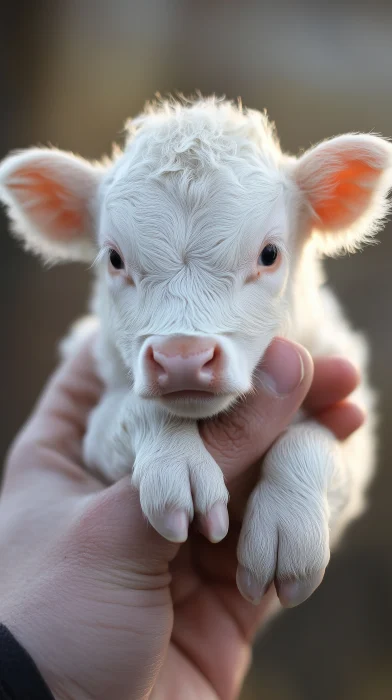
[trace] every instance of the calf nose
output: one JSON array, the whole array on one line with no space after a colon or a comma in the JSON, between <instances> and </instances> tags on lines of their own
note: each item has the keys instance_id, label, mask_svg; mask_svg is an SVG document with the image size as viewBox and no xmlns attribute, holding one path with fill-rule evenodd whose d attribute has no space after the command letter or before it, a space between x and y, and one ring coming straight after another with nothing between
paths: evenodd
<instances>
[{"instance_id":1,"label":"calf nose","mask_svg":"<svg viewBox=\"0 0 392 700\"><path fill-rule=\"evenodd\" d=\"M180 337L176 336L152 343L149 349L149 370L150 380L158 384L163 394L187 390L212 391L217 375L221 368L222 362L222 352L215 339L204 337Z\"/></svg>"}]
</instances>

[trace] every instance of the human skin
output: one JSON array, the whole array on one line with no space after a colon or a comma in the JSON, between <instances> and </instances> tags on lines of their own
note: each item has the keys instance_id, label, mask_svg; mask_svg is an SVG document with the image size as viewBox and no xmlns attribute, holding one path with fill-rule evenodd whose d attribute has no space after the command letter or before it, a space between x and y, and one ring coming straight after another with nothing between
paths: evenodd
<instances>
[{"instance_id":1,"label":"human skin","mask_svg":"<svg viewBox=\"0 0 392 700\"><path fill-rule=\"evenodd\" d=\"M302 404L340 439L348 437L365 419L360 409L346 399L359 382L356 369L342 358L318 358L314 363L304 348L277 338L263 357L257 391L231 412L201 425L200 431L207 448L223 470L230 494L230 531L220 544L212 544L201 534L207 523L196 517L187 542L181 545L166 541L148 525L140 509L138 495L127 477L109 487L83 469L81 448L87 417L102 392L88 345L58 369L9 452L0 502L0 617L33 658L57 700L184 700L230 700L237 697L250 661L252 638L277 603L273 585L260 603L252 582L243 581L243 592L255 605L243 598L236 587L236 547L244 506L259 473L257 463Z\"/></svg>"}]
</instances>

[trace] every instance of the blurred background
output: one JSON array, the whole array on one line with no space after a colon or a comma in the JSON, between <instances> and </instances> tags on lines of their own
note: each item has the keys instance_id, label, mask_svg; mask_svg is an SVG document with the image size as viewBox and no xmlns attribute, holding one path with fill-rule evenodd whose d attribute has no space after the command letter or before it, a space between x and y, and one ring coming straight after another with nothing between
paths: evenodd
<instances>
[{"instance_id":1,"label":"blurred background","mask_svg":"<svg viewBox=\"0 0 392 700\"><path fill-rule=\"evenodd\" d=\"M119 139L124 119L139 112L156 91L213 92L235 98L241 95L244 105L266 110L277 125L283 147L293 153L323 138L347 131L372 131L392 137L392 4L387 1L358 2L277 0L269 4L254 0L66 0L2 1L0 32L0 158L11 149L49 143L94 159L111 150L112 141ZM389 424L392 411L392 318L392 228L389 223L380 237L381 244L356 255L327 263L328 274L355 326L367 332L373 348L372 381L380 391L381 426L378 475L371 489L369 512L349 530L342 547L333 557L323 585L306 604L275 619L256 644L253 662L241 700L384 700L392 698L392 526L391 491L392 431ZM0 211L0 302L2 306L0 450L2 454L28 413L44 381L56 362L56 344L74 318L83 312L89 290L89 273L81 266L66 266L44 271L36 260L24 254L8 235L5 214Z\"/></svg>"}]
</instances>

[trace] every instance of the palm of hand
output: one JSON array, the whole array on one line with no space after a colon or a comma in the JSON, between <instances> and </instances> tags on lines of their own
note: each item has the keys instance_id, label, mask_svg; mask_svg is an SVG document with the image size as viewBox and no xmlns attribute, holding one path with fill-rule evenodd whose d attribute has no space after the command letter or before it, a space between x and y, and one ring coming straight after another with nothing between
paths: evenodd
<instances>
[{"instance_id":1,"label":"palm of hand","mask_svg":"<svg viewBox=\"0 0 392 700\"><path fill-rule=\"evenodd\" d=\"M250 661L250 645L254 633L277 600L273 587L256 609L244 600L239 593L236 584L236 543L240 529L233 526L229 535L221 544L212 545L199 534L193 534L172 563L171 598L173 602L174 622L169 649L158 682L156 693L152 698L201 698L211 700L237 697L245 673Z\"/></svg>"}]
</instances>

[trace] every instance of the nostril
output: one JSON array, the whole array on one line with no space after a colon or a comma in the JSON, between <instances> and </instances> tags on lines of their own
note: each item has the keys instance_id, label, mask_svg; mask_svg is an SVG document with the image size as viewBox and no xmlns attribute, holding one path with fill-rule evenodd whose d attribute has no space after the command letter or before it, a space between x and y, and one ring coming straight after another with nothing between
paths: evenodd
<instances>
[{"instance_id":1,"label":"nostril","mask_svg":"<svg viewBox=\"0 0 392 700\"><path fill-rule=\"evenodd\" d=\"M162 366L160 361L159 360L159 355L160 355L156 350L151 348L150 353L151 361L155 364Z\"/></svg>"},{"instance_id":2,"label":"nostril","mask_svg":"<svg viewBox=\"0 0 392 700\"><path fill-rule=\"evenodd\" d=\"M145 354L146 362L151 366L153 366L157 364L156 362L155 353L152 347L148 347L146 351L146 356Z\"/></svg>"},{"instance_id":3,"label":"nostril","mask_svg":"<svg viewBox=\"0 0 392 700\"><path fill-rule=\"evenodd\" d=\"M213 369L219 360L219 359L221 352L220 348L218 346L214 346L216 347L211 348L209 352L210 357L204 363L201 368L202 370L209 369Z\"/></svg>"},{"instance_id":4,"label":"nostril","mask_svg":"<svg viewBox=\"0 0 392 700\"><path fill-rule=\"evenodd\" d=\"M215 346L216 347L211 348L209 352L207 357L204 362L200 367L198 375L200 381L209 385L217 378L220 362L221 351L219 347Z\"/></svg>"},{"instance_id":5,"label":"nostril","mask_svg":"<svg viewBox=\"0 0 392 700\"><path fill-rule=\"evenodd\" d=\"M154 373L158 372L166 374L166 369L162 360L162 355L157 350L152 347L148 347L146 354L146 361L150 368Z\"/></svg>"}]
</instances>

